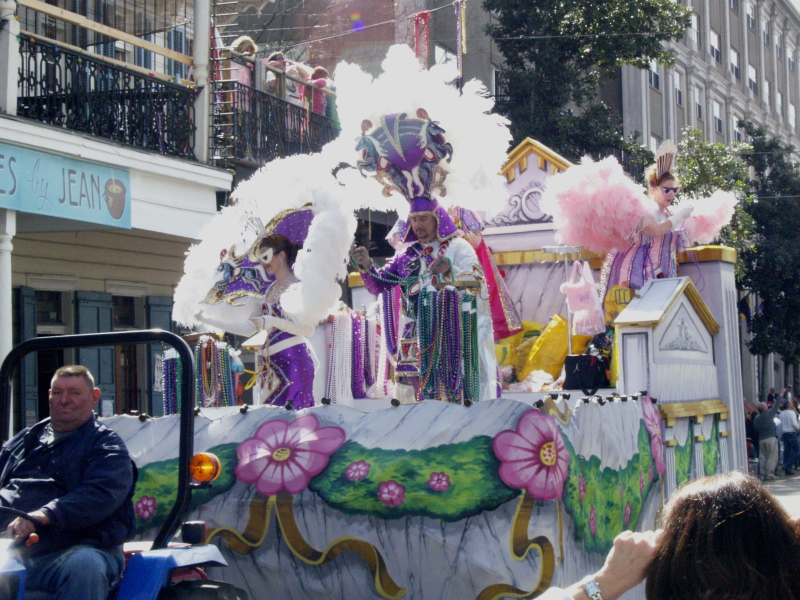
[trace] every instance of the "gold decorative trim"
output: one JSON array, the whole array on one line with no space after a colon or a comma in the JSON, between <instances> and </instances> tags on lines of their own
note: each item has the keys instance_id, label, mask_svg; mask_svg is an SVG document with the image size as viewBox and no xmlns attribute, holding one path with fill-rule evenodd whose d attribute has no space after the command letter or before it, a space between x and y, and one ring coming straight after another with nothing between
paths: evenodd
<instances>
[{"instance_id":1,"label":"gold decorative trim","mask_svg":"<svg viewBox=\"0 0 800 600\"><path fill-rule=\"evenodd\" d=\"M518 265L538 263L563 263L565 256L547 252L540 249L532 249L534 250L512 251L496 252L492 254L495 261L498 266ZM592 253L584 248L579 252L570 253L566 255L568 260L586 260L598 255Z\"/></svg>"},{"instance_id":2,"label":"gold decorative trim","mask_svg":"<svg viewBox=\"0 0 800 600\"><path fill-rule=\"evenodd\" d=\"M519 164L521 174L528 168L529 155L534 154L537 156L537 164L543 169L543 161L548 161L550 164L550 174L554 174L560 171L566 171L573 164L543 144L530 138L526 138L507 154L507 161L499 173L504 176L510 184L516 177L516 172L514 167Z\"/></svg>"},{"instance_id":3,"label":"gold decorative trim","mask_svg":"<svg viewBox=\"0 0 800 600\"><path fill-rule=\"evenodd\" d=\"M250 503L250 515L246 528L242 534L229 527L220 527L211 531L206 538L206 543L210 543L213 538L218 535L225 541L230 549L240 554L248 554L262 545L268 532L271 512L275 507L278 523L288 548L296 557L310 565L319 566L331 562L345 551L355 552L363 558L374 579L376 589L380 595L388 600L398 600L404 596L407 590L397 585L389 573L384 559L375 547L367 542L353 537L345 536L336 539L321 553L305 541L294 518L293 509L293 495L283 491L276 496L268 497L256 492Z\"/></svg>"},{"instance_id":4,"label":"gold decorative trim","mask_svg":"<svg viewBox=\"0 0 800 600\"><path fill-rule=\"evenodd\" d=\"M679 264L695 262L691 256L694 252L697 262L725 262L735 264L737 260L737 253L735 249L729 247L717 245L708 245L688 249L677 254L677 259Z\"/></svg>"},{"instance_id":5,"label":"gold decorative trim","mask_svg":"<svg viewBox=\"0 0 800 600\"><path fill-rule=\"evenodd\" d=\"M512 557L516 560L520 561L524 560L531 549L536 548L540 554L541 562L539 580L533 590L527 592L509 584L500 583L491 585L481 591L475 600L497 600L504 597L531 599L540 595L550 587L555 567L555 557L553 547L549 540L544 536L538 536L532 539L528 538L527 532L534 503L534 499L523 490L513 520L510 540Z\"/></svg>"},{"instance_id":6,"label":"gold decorative trim","mask_svg":"<svg viewBox=\"0 0 800 600\"><path fill-rule=\"evenodd\" d=\"M677 440L673 439L671 439L665 441L665 446L668 447L676 447L678 443Z\"/></svg>"},{"instance_id":7,"label":"gold decorative trim","mask_svg":"<svg viewBox=\"0 0 800 600\"><path fill-rule=\"evenodd\" d=\"M719 437L728 437L731 435L731 431L727 430L725 431L720 431L719 433Z\"/></svg>"},{"instance_id":8,"label":"gold decorative trim","mask_svg":"<svg viewBox=\"0 0 800 600\"><path fill-rule=\"evenodd\" d=\"M627 327L645 327L649 328L654 327L660 324L665 316L679 299L682 293L685 294L690 303L709 332L714 335L719 332L720 326L713 315L691 280L687 277L676 291L671 302L665 307L658 318L633 322L616 319L614 323L614 328Z\"/></svg>"},{"instance_id":9,"label":"gold decorative trim","mask_svg":"<svg viewBox=\"0 0 800 600\"><path fill-rule=\"evenodd\" d=\"M701 434L694 437L694 441L697 442L702 442L706 441L706 436Z\"/></svg>"},{"instance_id":10,"label":"gold decorative trim","mask_svg":"<svg viewBox=\"0 0 800 600\"><path fill-rule=\"evenodd\" d=\"M701 423L703 417L718 414L721 420L727 420L729 412L728 408L721 399L692 402L686 402L659 404L658 407L662 418L668 427L674 427L678 418L689 418L694 417L697 423Z\"/></svg>"}]
</instances>

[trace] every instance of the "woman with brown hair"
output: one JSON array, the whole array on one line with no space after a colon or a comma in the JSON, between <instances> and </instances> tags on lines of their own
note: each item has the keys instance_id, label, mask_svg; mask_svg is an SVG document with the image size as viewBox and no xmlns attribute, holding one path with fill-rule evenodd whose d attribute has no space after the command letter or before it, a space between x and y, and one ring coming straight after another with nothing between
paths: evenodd
<instances>
[{"instance_id":1,"label":"woman with brown hair","mask_svg":"<svg viewBox=\"0 0 800 600\"><path fill-rule=\"evenodd\" d=\"M755 479L736 471L692 481L677 492L663 510L664 529L639 533L625 532L617 537L604 565L599 571L564 590L551 588L539 600L614 600L646 579L644 596L649 600L800 600L800 538L796 524L789 517L778 500Z\"/></svg>"},{"instance_id":2,"label":"woman with brown hair","mask_svg":"<svg viewBox=\"0 0 800 600\"><path fill-rule=\"evenodd\" d=\"M202 311L194 315L197 320L241 336L254 336L242 345L248 347L258 347L256 354L257 381L254 388L256 402L283 406L290 402L296 410L314 406L313 383L315 369L307 337L313 334L314 328L293 321L286 315L281 303L282 295L298 280L293 271L293 267L299 248L284 235L273 233L261 239L256 248L255 254L265 272L272 280L263 297L251 303L253 308L250 319L241 323L232 323L211 318Z\"/></svg>"}]
</instances>

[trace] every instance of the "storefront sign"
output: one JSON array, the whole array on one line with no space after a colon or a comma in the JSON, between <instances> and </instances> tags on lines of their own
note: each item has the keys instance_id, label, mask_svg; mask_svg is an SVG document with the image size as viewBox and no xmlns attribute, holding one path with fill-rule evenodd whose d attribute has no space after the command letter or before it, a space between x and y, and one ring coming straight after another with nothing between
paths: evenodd
<instances>
[{"instance_id":1,"label":"storefront sign","mask_svg":"<svg viewBox=\"0 0 800 600\"><path fill-rule=\"evenodd\" d=\"M127 171L0 142L0 207L18 211L130 229L131 223L130 177Z\"/></svg>"}]
</instances>

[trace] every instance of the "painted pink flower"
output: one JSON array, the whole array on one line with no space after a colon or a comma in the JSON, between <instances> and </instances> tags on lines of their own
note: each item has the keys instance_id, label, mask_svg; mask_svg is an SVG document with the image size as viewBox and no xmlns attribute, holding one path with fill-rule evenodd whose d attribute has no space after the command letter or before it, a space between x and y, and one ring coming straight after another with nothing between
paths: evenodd
<instances>
[{"instance_id":1,"label":"painted pink flower","mask_svg":"<svg viewBox=\"0 0 800 600\"><path fill-rule=\"evenodd\" d=\"M653 472L652 465L649 465L648 468L648 482L652 483L653 481Z\"/></svg>"},{"instance_id":2,"label":"painted pink flower","mask_svg":"<svg viewBox=\"0 0 800 600\"><path fill-rule=\"evenodd\" d=\"M647 430L650 436L651 446L651 453L658 473L662 475L666 474L665 453L665 449L661 425L661 418L658 410L648 396L643 396L640 402L643 412L643 416Z\"/></svg>"},{"instance_id":3,"label":"painted pink flower","mask_svg":"<svg viewBox=\"0 0 800 600\"><path fill-rule=\"evenodd\" d=\"M593 536L596 535L597 527L597 521L595 509L593 504L590 509L589 520L590 531Z\"/></svg>"},{"instance_id":4,"label":"painted pink flower","mask_svg":"<svg viewBox=\"0 0 800 600\"><path fill-rule=\"evenodd\" d=\"M624 526L628 526L629 525L632 513L632 508L630 502L628 501L625 506L624 513Z\"/></svg>"},{"instance_id":5,"label":"painted pink flower","mask_svg":"<svg viewBox=\"0 0 800 600\"><path fill-rule=\"evenodd\" d=\"M291 421L276 419L263 423L252 438L247 439L238 446L237 453L239 461L235 471L238 481L249 484L256 483L256 489L265 496L272 496L284 490L294 495L306 488L311 478L321 472L328 464L329 456L345 442L345 431L336 426L320 427L316 416L308 414Z\"/></svg>"},{"instance_id":6,"label":"painted pink flower","mask_svg":"<svg viewBox=\"0 0 800 600\"><path fill-rule=\"evenodd\" d=\"M640 493L644 492L645 485L643 473L640 473L639 477L639 481Z\"/></svg>"},{"instance_id":7,"label":"painted pink flower","mask_svg":"<svg viewBox=\"0 0 800 600\"><path fill-rule=\"evenodd\" d=\"M143 520L148 520L155 514L157 503L154 497L143 495L135 504L135 510L137 515Z\"/></svg>"},{"instance_id":8,"label":"painted pink flower","mask_svg":"<svg viewBox=\"0 0 800 600\"><path fill-rule=\"evenodd\" d=\"M431 474L428 482L428 486L435 491L439 492L443 492L450 488L451 483L449 476L443 472L438 473L433 473Z\"/></svg>"},{"instance_id":9,"label":"painted pink flower","mask_svg":"<svg viewBox=\"0 0 800 600\"><path fill-rule=\"evenodd\" d=\"M370 464L363 460L351 463L345 470L345 477L351 481L359 481L363 479L368 475L370 468Z\"/></svg>"},{"instance_id":10,"label":"painted pink flower","mask_svg":"<svg viewBox=\"0 0 800 600\"><path fill-rule=\"evenodd\" d=\"M385 482L380 483L378 493L379 500L385 505L391 507L395 507L401 505L405 499L405 487L394 480L390 480Z\"/></svg>"},{"instance_id":11,"label":"painted pink flower","mask_svg":"<svg viewBox=\"0 0 800 600\"><path fill-rule=\"evenodd\" d=\"M516 431L505 430L498 433L493 442L494 453L501 461L499 472L501 480L510 487L526 489L535 499L546 500L561 499L567 474L570 457L565 445L562 435L553 417L541 414L538 410L530 410L522 415L517 423Z\"/></svg>"},{"instance_id":12,"label":"painted pink flower","mask_svg":"<svg viewBox=\"0 0 800 600\"><path fill-rule=\"evenodd\" d=\"M586 492L586 485L585 480L581 474L579 477L579 496L580 502L583 502Z\"/></svg>"}]
</instances>

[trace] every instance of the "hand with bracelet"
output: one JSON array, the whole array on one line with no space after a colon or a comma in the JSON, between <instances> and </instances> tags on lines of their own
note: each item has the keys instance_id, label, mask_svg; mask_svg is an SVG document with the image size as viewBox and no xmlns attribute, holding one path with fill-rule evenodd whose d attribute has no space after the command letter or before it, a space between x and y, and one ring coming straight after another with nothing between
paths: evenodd
<instances>
[{"instance_id":1,"label":"hand with bracelet","mask_svg":"<svg viewBox=\"0 0 800 600\"><path fill-rule=\"evenodd\" d=\"M574 600L615 600L644 580L648 568L653 560L657 546L662 534L662 530L638 532L625 531L617 536L602 568L593 575L586 577L577 583L564 590L550 589L539 600L560 600L570 598Z\"/></svg>"}]
</instances>

